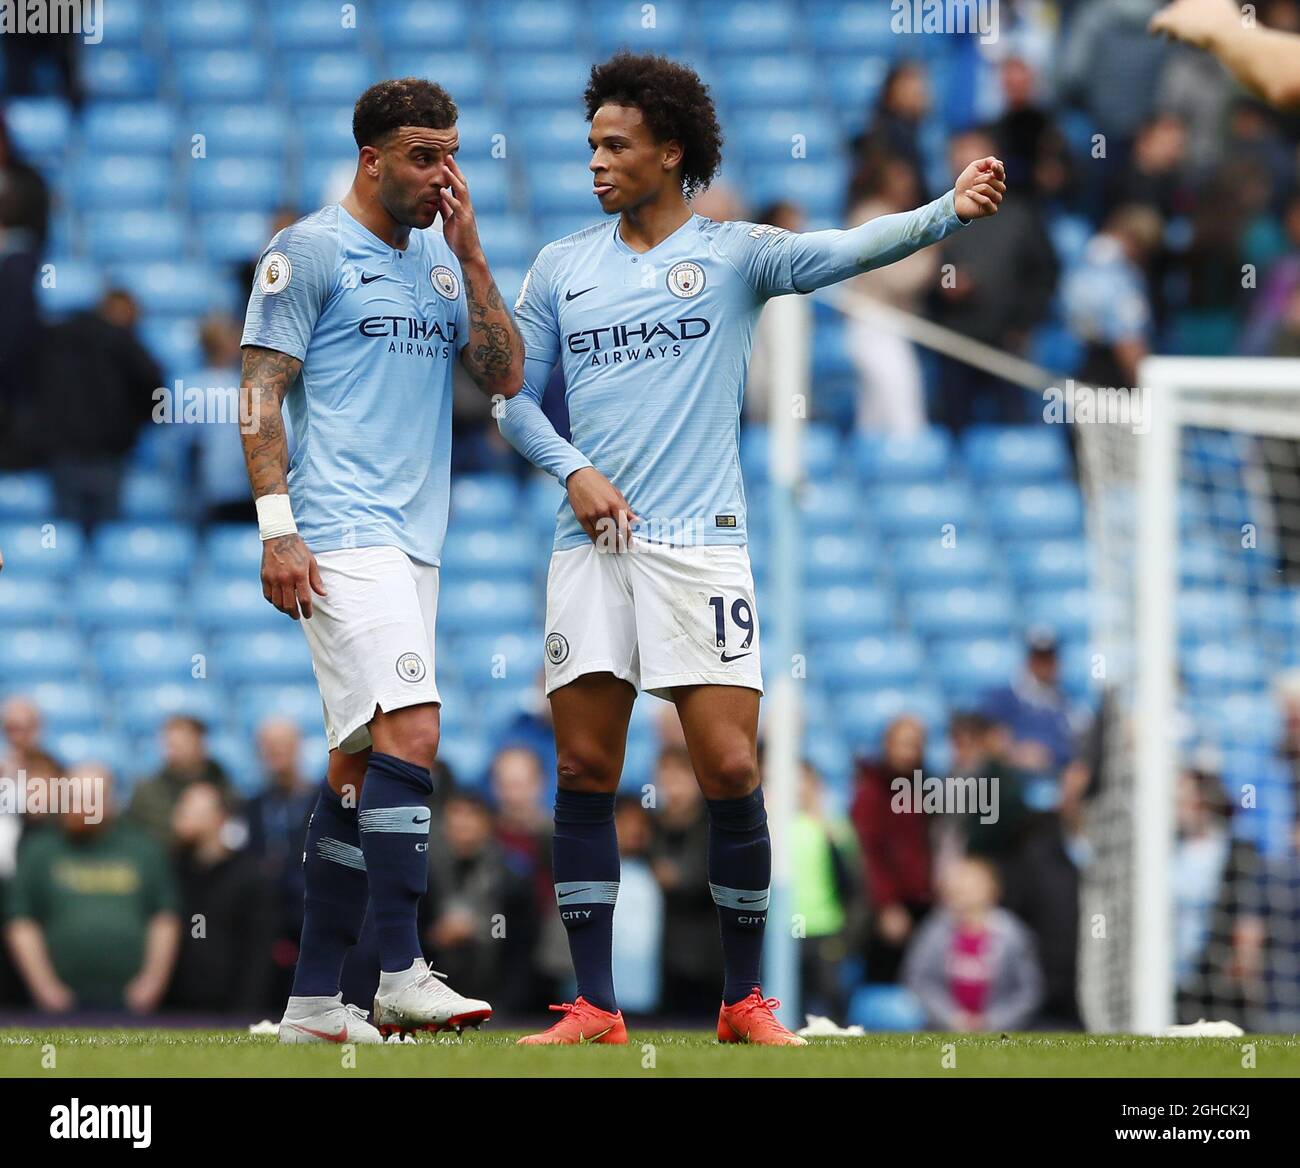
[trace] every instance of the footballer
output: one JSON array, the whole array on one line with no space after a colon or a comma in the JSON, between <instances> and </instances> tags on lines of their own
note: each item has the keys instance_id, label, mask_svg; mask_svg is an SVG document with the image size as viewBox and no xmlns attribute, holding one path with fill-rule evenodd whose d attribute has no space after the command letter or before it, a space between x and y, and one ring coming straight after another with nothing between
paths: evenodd
<instances>
[{"instance_id":1,"label":"footballer","mask_svg":"<svg viewBox=\"0 0 1300 1168\"><path fill-rule=\"evenodd\" d=\"M611 219L544 246L526 278L514 311L526 348L524 389L498 412L502 433L521 453L564 485L547 582L545 670L557 741L558 775L553 853L555 890L577 975L578 993L549 1030L520 1040L538 1044L628 1041L612 978L612 920L620 879L614 808L633 703L639 688L675 702L709 818L708 880L720 923L724 965L717 1037L722 1042L803 1045L776 1017L760 986L761 948L768 910L771 854L756 751L761 681L759 623L747 550L746 512L738 450L741 400L755 323L768 297L812 291L903 258L996 211L1006 190L1003 164L991 156L971 163L946 195L909 213L884 216L853 229L798 233L742 222L716 222L692 213L688 200L709 185L721 163L721 135L711 95L693 70L665 58L623 53L593 68L585 94L594 196ZM557 360L563 373L573 441L563 440L539 408L540 397Z\"/></svg>"},{"instance_id":2,"label":"footballer","mask_svg":"<svg viewBox=\"0 0 1300 1168\"><path fill-rule=\"evenodd\" d=\"M308 830L304 859L306 893L300 957L279 1034L281 1042L377 1042L387 1033L476 1025L492 1015L488 1002L462 997L432 973L422 959L416 924L418 900L427 887L431 770L440 737L434 625L449 497L453 361L459 361L484 393L508 399L522 384L522 343L483 256L466 181L455 161L457 108L441 86L408 77L371 86L354 106L353 133L360 154L349 194L277 233L259 260L243 331L242 416L258 420L242 437L263 543L261 579L267 600L303 625L322 698L330 762ZM343 1002L339 987L343 958L357 939L368 908L376 926L382 966L372 1027L361 1007ZM281 402L298 439L292 463L287 460Z\"/></svg>"}]
</instances>

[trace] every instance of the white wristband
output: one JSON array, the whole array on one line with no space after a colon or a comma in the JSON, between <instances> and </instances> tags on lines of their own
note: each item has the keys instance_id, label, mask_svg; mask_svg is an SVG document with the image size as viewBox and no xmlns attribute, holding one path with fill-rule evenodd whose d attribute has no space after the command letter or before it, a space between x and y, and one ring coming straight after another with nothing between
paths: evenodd
<instances>
[{"instance_id":1,"label":"white wristband","mask_svg":"<svg viewBox=\"0 0 1300 1168\"><path fill-rule=\"evenodd\" d=\"M257 498L255 502L257 511L260 539L264 541L297 532L289 496L285 494L269 494Z\"/></svg>"}]
</instances>

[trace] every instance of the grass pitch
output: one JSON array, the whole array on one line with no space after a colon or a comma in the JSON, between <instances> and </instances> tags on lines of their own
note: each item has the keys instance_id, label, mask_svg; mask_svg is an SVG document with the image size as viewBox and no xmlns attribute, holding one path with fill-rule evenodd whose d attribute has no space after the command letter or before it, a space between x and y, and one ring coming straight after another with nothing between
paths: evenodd
<instances>
[{"instance_id":1,"label":"grass pitch","mask_svg":"<svg viewBox=\"0 0 1300 1168\"><path fill-rule=\"evenodd\" d=\"M862 1038L814 1039L807 1048L786 1049L720 1045L707 1031L631 1031L629 1045L522 1049L514 1044L520 1032L486 1030L461 1037L425 1036L413 1043L347 1048L331 1046L279 1046L274 1038L233 1031L69 1029L41 1031L0 1030L0 1078L212 1077L596 1077L600 1078L753 1077L1209 1077L1300 1077L1300 1037L1246 1035L1236 1039L1162 1039L1116 1035L1044 1034L980 1035L870 1034Z\"/></svg>"}]
</instances>

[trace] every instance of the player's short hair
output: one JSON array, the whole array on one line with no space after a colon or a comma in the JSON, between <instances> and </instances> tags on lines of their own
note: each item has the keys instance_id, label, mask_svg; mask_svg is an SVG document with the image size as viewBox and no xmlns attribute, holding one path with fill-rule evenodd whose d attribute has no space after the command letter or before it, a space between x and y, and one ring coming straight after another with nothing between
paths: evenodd
<instances>
[{"instance_id":1,"label":"player's short hair","mask_svg":"<svg viewBox=\"0 0 1300 1168\"><path fill-rule=\"evenodd\" d=\"M359 148L378 145L390 134L401 126L416 126L437 129L448 129L455 125L458 117L457 107L448 93L436 83L419 78L409 77L380 82L365 90L355 105L352 124L354 139Z\"/></svg>"},{"instance_id":2,"label":"player's short hair","mask_svg":"<svg viewBox=\"0 0 1300 1168\"><path fill-rule=\"evenodd\" d=\"M681 170L683 194L688 198L708 188L721 166L723 137L710 91L693 69L660 56L621 51L605 63L593 66L584 95L587 121L591 121L599 109L608 103L639 108L656 141L678 140L684 149Z\"/></svg>"}]
</instances>

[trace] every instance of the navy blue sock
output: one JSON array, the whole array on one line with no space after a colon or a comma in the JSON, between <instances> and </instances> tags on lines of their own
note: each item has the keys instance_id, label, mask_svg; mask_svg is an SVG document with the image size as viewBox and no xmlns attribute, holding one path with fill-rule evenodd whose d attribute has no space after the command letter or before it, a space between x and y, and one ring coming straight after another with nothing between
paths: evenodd
<instances>
[{"instance_id":1,"label":"navy blue sock","mask_svg":"<svg viewBox=\"0 0 1300 1168\"><path fill-rule=\"evenodd\" d=\"M620 876L620 860L614 818L615 794L578 792L559 789L556 794L553 869L558 909L566 929L580 996L597 1007L614 1013L617 1009L612 972L613 917Z\"/></svg>"},{"instance_id":2,"label":"navy blue sock","mask_svg":"<svg viewBox=\"0 0 1300 1168\"><path fill-rule=\"evenodd\" d=\"M726 800L707 800L710 822L708 868L710 887L719 917L725 972L723 1000L729 1006L749 995L760 983L762 944L768 909L771 872L771 847L761 786L745 798Z\"/></svg>"},{"instance_id":3,"label":"navy blue sock","mask_svg":"<svg viewBox=\"0 0 1300 1168\"><path fill-rule=\"evenodd\" d=\"M407 970L422 954L417 931L418 903L428 884L428 845L431 816L428 801L433 789L429 770L396 757L372 750L360 798L358 821L369 879L371 911L375 921L382 971L392 973Z\"/></svg>"},{"instance_id":4,"label":"navy blue sock","mask_svg":"<svg viewBox=\"0 0 1300 1168\"><path fill-rule=\"evenodd\" d=\"M305 904L299 956L291 991L294 996L332 996L339 992L341 970L348 950L357 943L364 918L368 896L366 867L360 844L356 807L347 807L326 782L322 782L318 801L309 823L304 851Z\"/></svg>"}]
</instances>

